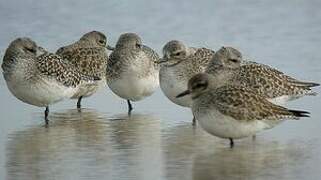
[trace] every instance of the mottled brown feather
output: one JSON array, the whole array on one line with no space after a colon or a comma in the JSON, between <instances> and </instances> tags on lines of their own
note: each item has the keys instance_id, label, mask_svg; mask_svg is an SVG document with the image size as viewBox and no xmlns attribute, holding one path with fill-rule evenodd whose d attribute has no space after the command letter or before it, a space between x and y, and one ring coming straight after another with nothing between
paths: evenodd
<instances>
[{"instance_id":1,"label":"mottled brown feather","mask_svg":"<svg viewBox=\"0 0 321 180\"><path fill-rule=\"evenodd\" d=\"M83 75L76 70L72 64L64 60L58 55L51 53L46 53L36 58L37 64L36 62L37 68L41 74L46 76L51 77L60 83L68 87L75 87L81 83L81 80L90 81L94 81L95 79L96 78L84 75Z\"/></svg>"},{"instance_id":2,"label":"mottled brown feather","mask_svg":"<svg viewBox=\"0 0 321 180\"><path fill-rule=\"evenodd\" d=\"M212 90L209 93L203 94L207 97L202 97L202 99L209 99L204 103L209 103L209 106L214 106L217 110L226 115L232 117L237 120L243 120L247 121L256 120L278 120L286 118L297 119L297 116L292 112L286 108L274 104L270 102L261 96L255 94L255 92L248 88L239 86L222 86L222 87Z\"/></svg>"},{"instance_id":3,"label":"mottled brown feather","mask_svg":"<svg viewBox=\"0 0 321 180\"><path fill-rule=\"evenodd\" d=\"M88 48L86 47L83 48L79 47L77 48L69 49L67 48L63 50L58 50L57 53L77 67L80 72L86 75L90 76L94 76L101 77L105 76L105 72L107 64L108 58L108 56L106 52L106 48L98 47L92 47Z\"/></svg>"}]
</instances>

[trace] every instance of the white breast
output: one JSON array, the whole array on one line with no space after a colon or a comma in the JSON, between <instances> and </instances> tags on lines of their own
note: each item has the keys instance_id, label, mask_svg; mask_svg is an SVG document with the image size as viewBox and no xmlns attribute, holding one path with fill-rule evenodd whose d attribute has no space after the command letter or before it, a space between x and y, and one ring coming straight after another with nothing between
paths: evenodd
<instances>
[{"instance_id":1,"label":"white breast","mask_svg":"<svg viewBox=\"0 0 321 180\"><path fill-rule=\"evenodd\" d=\"M236 120L229 116L224 115L215 109L203 109L199 107L195 107L193 104L193 113L196 118L203 129L209 133L216 136L223 138L236 138L234 139L255 135L257 132L274 127L274 124L266 123L269 122L264 120L242 121Z\"/></svg>"},{"instance_id":2,"label":"white breast","mask_svg":"<svg viewBox=\"0 0 321 180\"><path fill-rule=\"evenodd\" d=\"M58 83L54 80L46 79L38 79L34 81L29 81L19 77L20 76L13 76L7 81L6 82L8 87L11 93L20 100L26 103L37 106L42 107L49 106L47 105L53 104L66 98L70 98L75 92L77 88L67 87L62 85Z\"/></svg>"},{"instance_id":3,"label":"white breast","mask_svg":"<svg viewBox=\"0 0 321 180\"><path fill-rule=\"evenodd\" d=\"M119 76L119 77L112 80L107 80L108 87L117 95L124 99L134 101L138 101L153 94L159 85L159 79L158 81L159 71L155 67L151 65L151 60L146 56L144 52L140 52L139 56L126 63L132 63L127 65L126 69L123 70Z\"/></svg>"},{"instance_id":4,"label":"white breast","mask_svg":"<svg viewBox=\"0 0 321 180\"><path fill-rule=\"evenodd\" d=\"M177 73L176 75L172 68L164 67L162 67L160 70L160 77L159 82L160 80L160 86L162 91L169 100L178 105L186 107L190 107L192 103L190 96L185 96L180 98L176 98L176 96L186 90L187 90L187 87L188 81L186 80L179 79Z\"/></svg>"},{"instance_id":5,"label":"white breast","mask_svg":"<svg viewBox=\"0 0 321 180\"><path fill-rule=\"evenodd\" d=\"M108 82L108 85L111 90L117 95L124 99L125 99L133 101L138 101L142 99L151 95L157 89L159 85L158 76L158 72L156 72L144 77L138 77L134 75L136 74L130 73L123 73L122 76L118 79L113 80L115 81Z\"/></svg>"}]
</instances>

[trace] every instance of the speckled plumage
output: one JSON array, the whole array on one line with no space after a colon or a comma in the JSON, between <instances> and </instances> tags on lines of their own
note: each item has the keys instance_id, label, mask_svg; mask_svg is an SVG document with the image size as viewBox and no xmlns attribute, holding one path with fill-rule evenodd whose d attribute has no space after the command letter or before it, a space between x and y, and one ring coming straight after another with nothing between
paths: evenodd
<instances>
[{"instance_id":1,"label":"speckled plumage","mask_svg":"<svg viewBox=\"0 0 321 180\"><path fill-rule=\"evenodd\" d=\"M141 38L137 34L131 33L125 33L120 36L118 40L114 51L110 54L109 59L107 65L107 83L109 87L114 93L123 98L128 100L129 107L130 111L132 109L129 100L133 101L137 101L151 95L156 89L159 85L158 78L159 66L155 63L159 61L159 57L157 53L150 48L142 44Z\"/></svg>"},{"instance_id":2,"label":"speckled plumage","mask_svg":"<svg viewBox=\"0 0 321 180\"><path fill-rule=\"evenodd\" d=\"M147 46L142 44L141 39L137 35L133 35L133 38L137 38L137 42L141 45L141 48L135 48L135 45L131 46L123 45L124 42L118 42L114 51L110 54L108 63L107 64L107 76L108 74L107 80L112 81L119 78L123 73L129 71L127 70L132 70L136 72L133 76L136 76L140 78L147 76L154 75L157 70L157 73L159 68L157 63L159 60L159 56L154 50ZM126 33L121 36L127 35ZM132 34L131 32L127 34Z\"/></svg>"},{"instance_id":3,"label":"speckled plumage","mask_svg":"<svg viewBox=\"0 0 321 180\"><path fill-rule=\"evenodd\" d=\"M202 72L204 72L209 62L212 58L214 54L214 51L204 48L196 48L186 47L182 42L175 40L169 42L164 46L163 51L164 56L162 60L162 65L160 71L160 86L163 92L170 100L176 104L186 107L190 107L191 103L190 97L186 97L178 99L177 100L176 95L186 89L188 82L188 80L196 74Z\"/></svg>"},{"instance_id":4,"label":"speckled plumage","mask_svg":"<svg viewBox=\"0 0 321 180\"><path fill-rule=\"evenodd\" d=\"M208 73L216 76L215 80L212 84L216 86L228 84L233 84L245 86L250 88L258 94L259 94L266 98L273 100L273 99L286 96L289 100L294 99L301 96L308 95L314 95L315 93L311 91L311 87L319 85L315 83L304 82L297 80L277 70L266 65L261 64L253 62L248 62L242 61L242 57L240 52L233 48L229 47L222 47L216 54L209 65L206 71Z\"/></svg>"},{"instance_id":5,"label":"speckled plumage","mask_svg":"<svg viewBox=\"0 0 321 180\"><path fill-rule=\"evenodd\" d=\"M81 37L78 41L70 45L63 47L59 48L56 53L60 55L65 59L69 61L75 65L81 73L91 76L97 76L101 78L101 79L105 79L105 70L107 65L108 57L106 46L107 46L107 40L106 36L102 33L97 31L93 31L88 33L87 33Z\"/></svg>"},{"instance_id":6,"label":"speckled plumage","mask_svg":"<svg viewBox=\"0 0 321 180\"><path fill-rule=\"evenodd\" d=\"M298 119L301 117L308 117L309 113L305 111L291 110L281 106L273 104L264 98L247 87L231 85L226 85L215 88L209 87L209 75L204 73L196 75L190 79L188 86L188 90L178 95L178 97L191 94L193 101L192 110L194 115L204 129L211 134L219 137L232 139L235 138L240 138L253 135L265 129L272 128L284 119Z\"/></svg>"},{"instance_id":7,"label":"speckled plumage","mask_svg":"<svg viewBox=\"0 0 321 180\"><path fill-rule=\"evenodd\" d=\"M151 48L145 45L142 45L142 49L143 51L147 56L148 57L150 58L152 62L154 62L153 64L156 69L159 69L159 65L158 63L160 58L158 54Z\"/></svg>"},{"instance_id":8,"label":"speckled plumage","mask_svg":"<svg viewBox=\"0 0 321 180\"><path fill-rule=\"evenodd\" d=\"M66 98L69 98L76 92L80 85L85 84L92 84L97 79L93 77L80 74L75 67L61 58L60 56L47 52L42 48L38 46L30 38L18 38L12 42L7 49L2 64L3 74L7 84L8 88L13 95L22 101L40 107L46 107L45 116L46 122L48 122L47 118L49 111L49 105L53 104Z\"/></svg>"},{"instance_id":9,"label":"speckled plumage","mask_svg":"<svg viewBox=\"0 0 321 180\"><path fill-rule=\"evenodd\" d=\"M164 68L173 68L177 74L177 76L179 79L180 80L187 80L187 81L194 75L201 72L204 72L206 67L207 67L210 60L213 56L214 55L214 51L211 50L206 48L197 48L197 49L194 54L191 55L187 57L179 63L172 66L166 67L166 65L165 64Z\"/></svg>"},{"instance_id":10,"label":"speckled plumage","mask_svg":"<svg viewBox=\"0 0 321 180\"><path fill-rule=\"evenodd\" d=\"M107 44L107 40L106 36L102 33L97 31L92 31L82 36L79 40L72 44L64 47L59 48L56 53L62 56L66 60L73 64L80 72L86 75L98 77L102 80L96 82L96 84L88 86L84 84L79 90L72 98L76 98L79 99L78 103L80 108L80 102L82 97L86 97L90 96L96 92L100 87L105 86L106 82L105 83L106 75L106 70L108 58L107 49L106 50Z\"/></svg>"},{"instance_id":11,"label":"speckled plumage","mask_svg":"<svg viewBox=\"0 0 321 180\"><path fill-rule=\"evenodd\" d=\"M299 118L295 116L294 113L283 107L273 104L257 94L249 88L244 87L240 86L231 86L227 85L218 88L210 92L202 97L204 107L208 106L209 108L214 107L219 111L224 114L232 117L237 120L243 121L262 120L279 120L285 118L291 118L295 119Z\"/></svg>"},{"instance_id":12,"label":"speckled plumage","mask_svg":"<svg viewBox=\"0 0 321 180\"><path fill-rule=\"evenodd\" d=\"M94 82L95 80L99 80L97 77L93 76L88 76L80 72L70 63L61 58L60 56L52 53L46 53L42 55L41 55L36 58L37 63L36 64L39 71L41 75L45 76L48 78L53 78L58 82L66 86L67 87L76 87L81 84L82 80L91 82L90 81Z\"/></svg>"},{"instance_id":13,"label":"speckled plumage","mask_svg":"<svg viewBox=\"0 0 321 180\"><path fill-rule=\"evenodd\" d=\"M76 48L72 50L66 51L57 54L63 55L61 56L76 66L81 73L91 76L96 76L102 78L100 79L105 79L106 69L108 58L108 56L105 48L101 47L85 47L81 48Z\"/></svg>"}]
</instances>

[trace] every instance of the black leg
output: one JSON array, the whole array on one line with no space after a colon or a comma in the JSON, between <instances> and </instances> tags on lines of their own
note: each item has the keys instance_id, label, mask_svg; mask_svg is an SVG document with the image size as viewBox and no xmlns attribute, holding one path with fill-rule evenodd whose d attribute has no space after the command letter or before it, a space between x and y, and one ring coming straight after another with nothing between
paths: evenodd
<instances>
[{"instance_id":1,"label":"black leg","mask_svg":"<svg viewBox=\"0 0 321 180\"><path fill-rule=\"evenodd\" d=\"M195 126L196 126L196 120L195 116L193 116L192 125Z\"/></svg>"},{"instance_id":2,"label":"black leg","mask_svg":"<svg viewBox=\"0 0 321 180\"><path fill-rule=\"evenodd\" d=\"M256 139L256 135L253 135L252 137L252 141L255 141Z\"/></svg>"},{"instance_id":3,"label":"black leg","mask_svg":"<svg viewBox=\"0 0 321 180\"><path fill-rule=\"evenodd\" d=\"M81 109L81 103L82 97L81 95L78 99L77 104L77 109Z\"/></svg>"},{"instance_id":4,"label":"black leg","mask_svg":"<svg viewBox=\"0 0 321 180\"><path fill-rule=\"evenodd\" d=\"M233 148L234 146L234 142L232 138L229 138L230 142L230 148Z\"/></svg>"},{"instance_id":5,"label":"black leg","mask_svg":"<svg viewBox=\"0 0 321 180\"><path fill-rule=\"evenodd\" d=\"M45 110L45 122L47 126L49 123L48 117L49 113L49 106L47 106Z\"/></svg>"},{"instance_id":6,"label":"black leg","mask_svg":"<svg viewBox=\"0 0 321 180\"><path fill-rule=\"evenodd\" d=\"M131 111L133 110L132 104L131 104L130 100L127 100L128 106L128 115L131 115Z\"/></svg>"}]
</instances>

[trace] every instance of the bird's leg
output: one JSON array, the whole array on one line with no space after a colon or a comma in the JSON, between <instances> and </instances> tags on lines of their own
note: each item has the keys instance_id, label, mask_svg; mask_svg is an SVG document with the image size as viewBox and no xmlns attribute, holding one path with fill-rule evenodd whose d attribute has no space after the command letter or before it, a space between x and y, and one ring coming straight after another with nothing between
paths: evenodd
<instances>
[{"instance_id":1,"label":"bird's leg","mask_svg":"<svg viewBox=\"0 0 321 180\"><path fill-rule=\"evenodd\" d=\"M192 125L193 126L195 127L196 125L196 120L195 116L193 116Z\"/></svg>"},{"instance_id":2,"label":"bird's leg","mask_svg":"<svg viewBox=\"0 0 321 180\"><path fill-rule=\"evenodd\" d=\"M130 100L127 100L128 108L128 114L130 117L131 114L132 109L133 110L132 104L131 104Z\"/></svg>"},{"instance_id":3,"label":"bird's leg","mask_svg":"<svg viewBox=\"0 0 321 180\"><path fill-rule=\"evenodd\" d=\"M81 103L82 97L81 95L78 99L77 104L77 109L80 110L81 108Z\"/></svg>"},{"instance_id":4,"label":"bird's leg","mask_svg":"<svg viewBox=\"0 0 321 180\"><path fill-rule=\"evenodd\" d=\"M49 123L48 114L49 116L49 106L47 106L45 110L45 122L47 126Z\"/></svg>"},{"instance_id":5,"label":"bird's leg","mask_svg":"<svg viewBox=\"0 0 321 180\"><path fill-rule=\"evenodd\" d=\"M234 143L233 138L229 138L230 142L230 148L233 148L234 147Z\"/></svg>"},{"instance_id":6,"label":"bird's leg","mask_svg":"<svg viewBox=\"0 0 321 180\"><path fill-rule=\"evenodd\" d=\"M253 135L252 137L252 141L255 141L256 139L256 135Z\"/></svg>"}]
</instances>

